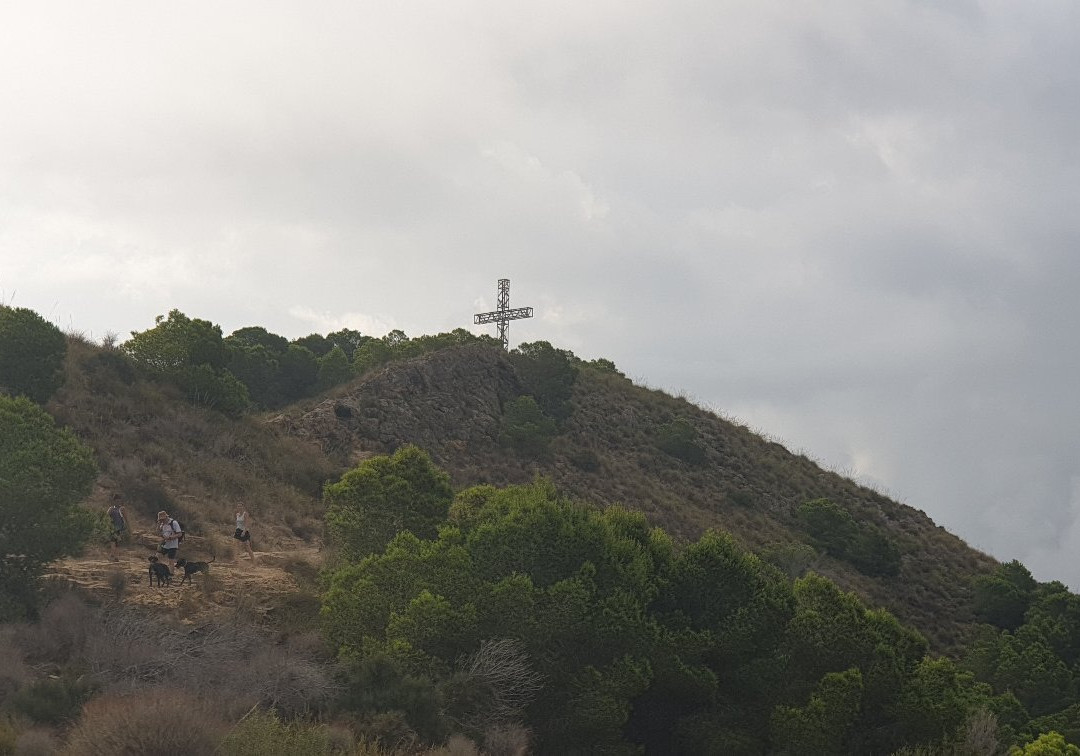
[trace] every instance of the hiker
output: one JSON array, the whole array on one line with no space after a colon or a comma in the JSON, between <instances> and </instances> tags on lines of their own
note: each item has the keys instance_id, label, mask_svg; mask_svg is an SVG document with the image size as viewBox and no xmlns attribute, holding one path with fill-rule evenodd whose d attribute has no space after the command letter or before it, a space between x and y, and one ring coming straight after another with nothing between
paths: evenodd
<instances>
[{"instance_id":1,"label":"hiker","mask_svg":"<svg viewBox=\"0 0 1080 756\"><path fill-rule=\"evenodd\" d=\"M157 525L159 529L163 540L158 549L170 559L175 559L179 545L179 540L182 535L182 529L175 519L170 516L166 511L162 510L157 514Z\"/></svg>"},{"instance_id":2,"label":"hiker","mask_svg":"<svg viewBox=\"0 0 1080 756\"><path fill-rule=\"evenodd\" d=\"M242 502L236 504L235 517L235 528L233 537L245 548L252 562L254 560L254 556L251 544L251 536L249 528L253 521Z\"/></svg>"},{"instance_id":3,"label":"hiker","mask_svg":"<svg viewBox=\"0 0 1080 756\"><path fill-rule=\"evenodd\" d=\"M115 562L119 561L117 553L119 545L127 529L126 514L125 510L121 503L121 497L119 493L113 494L111 506L108 508L107 513L112 523L113 531L110 537L110 548L111 560Z\"/></svg>"}]
</instances>

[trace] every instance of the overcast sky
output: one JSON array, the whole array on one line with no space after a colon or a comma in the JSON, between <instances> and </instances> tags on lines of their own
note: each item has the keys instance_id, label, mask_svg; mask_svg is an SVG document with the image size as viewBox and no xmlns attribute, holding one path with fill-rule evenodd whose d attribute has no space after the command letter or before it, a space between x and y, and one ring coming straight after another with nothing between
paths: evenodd
<instances>
[{"instance_id":1,"label":"overcast sky","mask_svg":"<svg viewBox=\"0 0 1080 756\"><path fill-rule=\"evenodd\" d=\"M1080 337L1076 328L1080 261L1080 5L1073 0L638 1L510 2L72 2L0 4L0 302L34 309L63 328L99 337L145 329L172 307L232 329L257 324L290 338L347 327L378 336L396 327L414 336L472 326L472 313L494 308L497 278L511 278L511 306L534 306L537 318L510 326L511 342L544 339L586 358L609 357L635 381L688 397L918 508L977 547L1080 589Z\"/></svg>"}]
</instances>

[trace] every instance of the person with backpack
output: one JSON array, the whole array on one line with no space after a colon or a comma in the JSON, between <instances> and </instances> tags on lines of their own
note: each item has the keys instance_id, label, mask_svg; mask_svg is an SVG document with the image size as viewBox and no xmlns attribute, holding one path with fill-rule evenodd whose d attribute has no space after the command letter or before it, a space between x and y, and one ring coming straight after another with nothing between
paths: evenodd
<instances>
[{"instance_id":1,"label":"person with backpack","mask_svg":"<svg viewBox=\"0 0 1080 756\"><path fill-rule=\"evenodd\" d=\"M157 524L161 532L162 540L159 550L170 559L175 559L180 543L183 538L183 530L179 523L166 512L163 510L157 514Z\"/></svg>"},{"instance_id":2,"label":"person with backpack","mask_svg":"<svg viewBox=\"0 0 1080 756\"><path fill-rule=\"evenodd\" d=\"M110 546L111 560L115 562L119 561L117 553L119 545L127 529L126 513L121 503L121 495L118 493L113 495L111 506L107 509L107 514L111 521L114 530L110 536Z\"/></svg>"}]
</instances>

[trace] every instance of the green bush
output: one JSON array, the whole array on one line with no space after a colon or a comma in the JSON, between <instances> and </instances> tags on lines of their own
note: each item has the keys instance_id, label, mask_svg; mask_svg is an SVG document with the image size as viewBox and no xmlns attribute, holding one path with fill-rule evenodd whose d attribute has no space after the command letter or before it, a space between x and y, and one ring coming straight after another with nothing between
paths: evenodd
<instances>
[{"instance_id":1,"label":"green bush","mask_svg":"<svg viewBox=\"0 0 1080 756\"><path fill-rule=\"evenodd\" d=\"M28 717L36 723L52 725L57 725L76 719L82 706L94 693L95 687L85 678L63 675L56 678L45 678L25 686L12 696L9 703L12 710Z\"/></svg>"},{"instance_id":2,"label":"green bush","mask_svg":"<svg viewBox=\"0 0 1080 756\"><path fill-rule=\"evenodd\" d=\"M227 370L213 368L208 363L194 366L188 366L179 370L175 377L175 382L184 391L190 403L208 407L234 417L239 416L249 408L251 403L246 385Z\"/></svg>"},{"instance_id":3,"label":"green bush","mask_svg":"<svg viewBox=\"0 0 1080 756\"><path fill-rule=\"evenodd\" d=\"M977 617L982 621L1007 630L1015 630L1023 624L1025 615L1035 596L1037 583L1024 565L1015 560L998 566L993 574L977 577L974 582L974 609Z\"/></svg>"},{"instance_id":4,"label":"green bush","mask_svg":"<svg viewBox=\"0 0 1080 756\"><path fill-rule=\"evenodd\" d=\"M881 577L898 575L901 565L901 552L898 546L881 530L873 526L864 526L848 551L847 558L858 570L867 575Z\"/></svg>"},{"instance_id":5,"label":"green bush","mask_svg":"<svg viewBox=\"0 0 1080 756\"><path fill-rule=\"evenodd\" d=\"M63 383L62 368L67 348L66 338L59 329L29 309L0 306L0 388L16 396L25 396L37 403L44 403Z\"/></svg>"},{"instance_id":6,"label":"green bush","mask_svg":"<svg viewBox=\"0 0 1080 756\"><path fill-rule=\"evenodd\" d=\"M531 343L523 343L510 353L510 360L524 387L525 393L533 397L545 415L561 422L569 417L572 411L570 401L578 370L576 358L569 351L557 349L545 340Z\"/></svg>"},{"instance_id":7,"label":"green bush","mask_svg":"<svg viewBox=\"0 0 1080 756\"><path fill-rule=\"evenodd\" d=\"M703 465L706 459L705 451L697 442L697 432L686 419L679 418L660 427L657 438L657 446L666 453L692 465Z\"/></svg>"},{"instance_id":8,"label":"green bush","mask_svg":"<svg viewBox=\"0 0 1080 756\"><path fill-rule=\"evenodd\" d=\"M390 457L382 456L370 459L344 474L338 482L327 485L324 492L328 533L346 557L357 558L382 550L399 531L407 530L421 538L430 538L436 535L438 527L446 518L453 495L448 474L435 467L427 453L414 446L404 446Z\"/></svg>"},{"instance_id":9,"label":"green bush","mask_svg":"<svg viewBox=\"0 0 1080 756\"><path fill-rule=\"evenodd\" d=\"M0 619L24 617L33 609L34 583L48 562L76 551L94 534L92 514L76 505L88 495L97 472L92 452L68 430L57 428L53 420L43 409L26 398L13 399L0 396L0 557Z\"/></svg>"},{"instance_id":10,"label":"green bush","mask_svg":"<svg viewBox=\"0 0 1080 756\"><path fill-rule=\"evenodd\" d=\"M827 499L815 499L800 506L796 513L800 527L809 535L814 545L834 557L848 562L865 574L873 576L894 576L899 573L901 565L901 551L894 541L881 529L871 524L857 522L846 509Z\"/></svg>"},{"instance_id":11,"label":"green bush","mask_svg":"<svg viewBox=\"0 0 1080 756\"><path fill-rule=\"evenodd\" d=\"M502 436L509 445L520 453L536 457L547 453L551 438L557 433L555 421L545 415L537 402L530 396L521 396L505 405L502 421Z\"/></svg>"}]
</instances>

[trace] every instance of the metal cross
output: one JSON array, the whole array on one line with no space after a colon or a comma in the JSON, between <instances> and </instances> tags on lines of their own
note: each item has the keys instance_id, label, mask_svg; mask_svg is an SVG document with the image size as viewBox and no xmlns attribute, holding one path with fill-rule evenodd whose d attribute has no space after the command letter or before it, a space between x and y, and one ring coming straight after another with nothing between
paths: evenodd
<instances>
[{"instance_id":1,"label":"metal cross","mask_svg":"<svg viewBox=\"0 0 1080 756\"><path fill-rule=\"evenodd\" d=\"M509 309L509 279L498 279L498 292L497 309L492 312L482 313L474 315L474 324L498 323L498 336L504 348L508 350L509 341L508 336L508 328L510 320L529 318L533 317L533 308L529 307Z\"/></svg>"}]
</instances>

